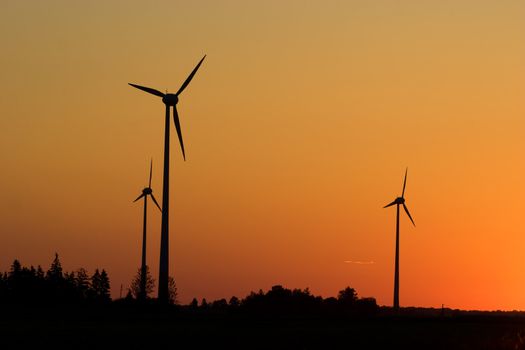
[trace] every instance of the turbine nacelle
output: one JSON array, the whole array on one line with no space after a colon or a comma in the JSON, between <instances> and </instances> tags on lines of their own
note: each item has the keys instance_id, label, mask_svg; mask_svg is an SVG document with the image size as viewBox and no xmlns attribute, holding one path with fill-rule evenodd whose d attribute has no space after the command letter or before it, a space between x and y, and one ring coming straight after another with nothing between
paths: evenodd
<instances>
[{"instance_id":1,"label":"turbine nacelle","mask_svg":"<svg viewBox=\"0 0 525 350\"><path fill-rule=\"evenodd\" d=\"M162 210L152 193L153 192L151 188L152 172L152 161L151 159L150 166L149 185L150 186L146 187L142 190L142 194L138 197L136 198L134 202L135 202L141 199L143 197L146 202L147 196L150 196L154 203L158 208L158 209L162 211Z\"/></svg>"},{"instance_id":2,"label":"turbine nacelle","mask_svg":"<svg viewBox=\"0 0 525 350\"><path fill-rule=\"evenodd\" d=\"M384 206L383 208L387 208L394 205L401 205L409 218L415 227L415 224L411 216L405 203L404 195L406 186L407 174L407 169L405 172L405 178L404 176L402 195L398 197L392 202Z\"/></svg>"},{"instance_id":3,"label":"turbine nacelle","mask_svg":"<svg viewBox=\"0 0 525 350\"><path fill-rule=\"evenodd\" d=\"M169 106L173 106L173 117L183 156L185 161L185 153L179 117L177 112L176 105L178 102L178 95L180 95L188 85L191 81L202 63L206 56L204 56L199 62L175 94L163 93L155 89L135 84L129 83L128 84L133 87L148 93L162 98L162 102L166 105L166 118L169 118L170 110ZM165 141L165 145L169 145L169 137ZM167 166L166 159L165 161L165 166ZM168 122L166 125L169 126ZM166 281L163 282L167 283Z\"/></svg>"},{"instance_id":4,"label":"turbine nacelle","mask_svg":"<svg viewBox=\"0 0 525 350\"><path fill-rule=\"evenodd\" d=\"M402 197L397 197L394 201L390 203L383 207L386 208L395 205L404 205L405 201L406 200Z\"/></svg>"},{"instance_id":5,"label":"turbine nacelle","mask_svg":"<svg viewBox=\"0 0 525 350\"><path fill-rule=\"evenodd\" d=\"M175 94L165 94L162 99L162 102L168 106L175 106L178 102L178 96Z\"/></svg>"}]
</instances>

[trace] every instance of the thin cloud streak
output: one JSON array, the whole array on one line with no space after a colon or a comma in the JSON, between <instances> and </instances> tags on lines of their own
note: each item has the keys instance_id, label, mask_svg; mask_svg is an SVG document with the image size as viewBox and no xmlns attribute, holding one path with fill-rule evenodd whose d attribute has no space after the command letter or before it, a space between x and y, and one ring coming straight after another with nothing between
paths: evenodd
<instances>
[{"instance_id":1,"label":"thin cloud streak","mask_svg":"<svg viewBox=\"0 0 525 350\"><path fill-rule=\"evenodd\" d=\"M353 261L347 260L343 262L346 263L351 264L366 265L375 264L375 262L373 261Z\"/></svg>"}]
</instances>

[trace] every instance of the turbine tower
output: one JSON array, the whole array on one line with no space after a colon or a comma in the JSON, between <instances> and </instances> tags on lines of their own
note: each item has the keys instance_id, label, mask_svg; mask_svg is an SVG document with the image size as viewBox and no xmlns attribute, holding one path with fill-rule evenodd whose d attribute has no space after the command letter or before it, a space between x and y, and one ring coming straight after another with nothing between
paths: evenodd
<instances>
[{"instance_id":1,"label":"turbine tower","mask_svg":"<svg viewBox=\"0 0 525 350\"><path fill-rule=\"evenodd\" d=\"M405 204L405 200L404 196L406 184L407 174L407 170L406 168L401 197L397 197L394 201L383 207L386 208L395 205L397 206L396 223L396 240L395 263L394 291L394 295L393 306L394 310L399 310L399 215L399 209L400 205L402 205L406 213L415 227L415 224Z\"/></svg>"},{"instance_id":2,"label":"turbine tower","mask_svg":"<svg viewBox=\"0 0 525 350\"><path fill-rule=\"evenodd\" d=\"M152 160L150 166L149 185L142 190L142 194L136 199L133 201L136 202L142 198L144 198L144 207L143 230L142 253L141 269L140 282L140 292L138 300L145 300L147 296L146 287L147 276L146 253L146 241L147 219L147 198L149 195L160 211L161 209L152 192L151 186L152 176Z\"/></svg>"},{"instance_id":3,"label":"turbine tower","mask_svg":"<svg viewBox=\"0 0 525 350\"><path fill-rule=\"evenodd\" d=\"M170 124L170 107L173 107L173 117L181 148L184 160L185 160L185 154L180 124L176 106L179 100L178 97L191 81L202 63L206 56L204 56L199 62L179 89L176 94L163 93L157 90L151 88L129 83L129 85L146 92L162 98L162 102L164 103L166 108L165 117L165 131L164 156L162 214L160 254L158 295L158 300L163 303L169 303L168 285L169 271L169 178Z\"/></svg>"}]
</instances>

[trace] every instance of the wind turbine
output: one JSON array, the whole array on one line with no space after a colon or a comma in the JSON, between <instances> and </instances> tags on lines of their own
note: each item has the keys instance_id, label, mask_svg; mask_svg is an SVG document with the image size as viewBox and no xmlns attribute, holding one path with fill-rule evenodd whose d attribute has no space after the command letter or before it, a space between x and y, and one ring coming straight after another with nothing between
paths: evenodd
<instances>
[{"instance_id":1,"label":"wind turbine","mask_svg":"<svg viewBox=\"0 0 525 350\"><path fill-rule=\"evenodd\" d=\"M168 286L169 268L169 176L170 126L170 107L173 107L173 117L179 140L184 160L185 160L185 154L180 124L176 106L179 100L178 97L188 85L191 81L202 63L206 56L204 56L199 62L175 94L163 93L157 90L151 88L129 83L129 85L146 92L162 98L162 102L166 105L165 122L164 160L162 212L161 235L159 272L159 279L158 300L166 304L169 300Z\"/></svg>"},{"instance_id":2,"label":"wind turbine","mask_svg":"<svg viewBox=\"0 0 525 350\"><path fill-rule=\"evenodd\" d=\"M146 238L147 216L147 199L149 195L160 211L161 209L154 196L152 192L151 186L152 176L152 162L151 160L150 167L149 185L142 190L142 194L133 201L136 202L142 198L144 198L144 207L143 230L142 255L141 271L140 284L140 292L139 299L145 300L147 295L146 290L147 273L146 260Z\"/></svg>"},{"instance_id":3,"label":"wind turbine","mask_svg":"<svg viewBox=\"0 0 525 350\"><path fill-rule=\"evenodd\" d=\"M406 184L407 174L407 170L406 168L401 197L397 197L394 201L383 207L386 208L395 205L397 206L396 225L396 241L395 264L394 292L394 297L393 306L394 310L399 310L399 215L399 209L400 205L402 205L406 213L413 224L415 226L414 220L412 218L406 205L404 196Z\"/></svg>"}]
</instances>

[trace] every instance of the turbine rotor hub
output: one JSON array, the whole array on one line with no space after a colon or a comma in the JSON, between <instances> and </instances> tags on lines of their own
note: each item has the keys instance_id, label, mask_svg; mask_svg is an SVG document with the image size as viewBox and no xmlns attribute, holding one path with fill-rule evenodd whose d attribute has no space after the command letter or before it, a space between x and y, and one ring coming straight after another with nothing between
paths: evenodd
<instances>
[{"instance_id":1,"label":"turbine rotor hub","mask_svg":"<svg viewBox=\"0 0 525 350\"><path fill-rule=\"evenodd\" d=\"M178 99L177 95L173 94L165 94L165 95L162 99L163 103L169 106L174 106L178 103Z\"/></svg>"},{"instance_id":2,"label":"turbine rotor hub","mask_svg":"<svg viewBox=\"0 0 525 350\"><path fill-rule=\"evenodd\" d=\"M144 188L143 190L143 194L148 195L152 193L152 189L150 188Z\"/></svg>"},{"instance_id":3,"label":"turbine rotor hub","mask_svg":"<svg viewBox=\"0 0 525 350\"><path fill-rule=\"evenodd\" d=\"M405 200L403 197L399 197L397 198L396 199L396 203L399 204L404 204Z\"/></svg>"}]
</instances>

